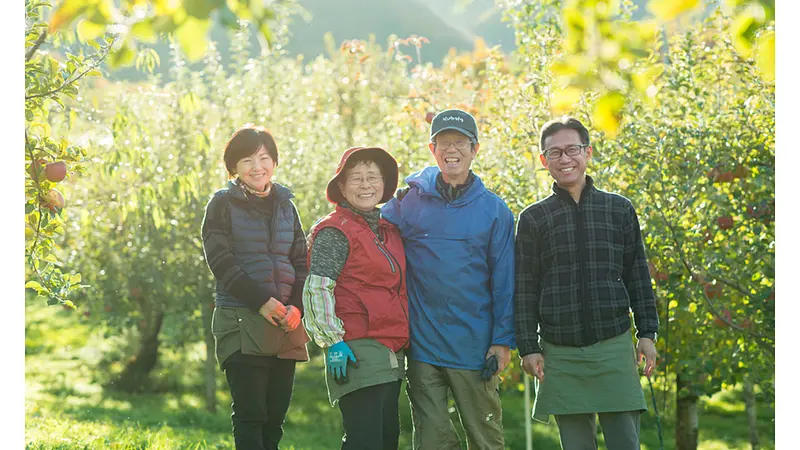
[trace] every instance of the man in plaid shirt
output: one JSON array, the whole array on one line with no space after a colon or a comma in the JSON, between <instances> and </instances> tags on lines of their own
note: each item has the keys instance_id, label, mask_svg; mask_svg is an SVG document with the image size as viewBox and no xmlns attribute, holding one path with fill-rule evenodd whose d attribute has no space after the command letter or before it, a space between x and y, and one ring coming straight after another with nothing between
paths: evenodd
<instances>
[{"instance_id":1,"label":"man in plaid shirt","mask_svg":"<svg viewBox=\"0 0 800 450\"><path fill-rule=\"evenodd\" d=\"M535 377L536 395L533 417L546 422L551 414L556 416L563 449L596 448L596 413L600 420L609 449L639 449L639 414L647 409L637 367L646 358L645 375L649 377L653 370L657 356L654 344L658 327L658 316L637 215L630 201L623 196L598 189L584 171L592 153L588 131L577 119L565 117L545 123L540 136L541 162L555 180L551 195L527 207L519 216L516 240L515 332L523 369ZM634 350L630 333L632 310L639 342Z\"/></svg>"}]
</instances>

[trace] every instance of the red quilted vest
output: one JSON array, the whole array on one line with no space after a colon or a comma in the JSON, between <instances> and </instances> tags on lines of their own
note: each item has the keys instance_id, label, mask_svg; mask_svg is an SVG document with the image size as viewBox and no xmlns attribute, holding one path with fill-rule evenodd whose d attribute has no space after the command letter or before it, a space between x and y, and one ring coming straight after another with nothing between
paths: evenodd
<instances>
[{"instance_id":1,"label":"red quilted vest","mask_svg":"<svg viewBox=\"0 0 800 450\"><path fill-rule=\"evenodd\" d=\"M338 318L343 321L346 341L362 338L373 338L395 351L408 346L409 334L408 303L405 279L406 264L404 249L398 229L386 220L380 218L378 230L384 242L379 241L363 217L347 209L337 206L335 210L317 223L312 233L311 242L319 231L326 227L333 227L343 232L349 241L349 256L336 282L334 291L335 301L335 312ZM312 258L309 251L308 262Z\"/></svg>"}]
</instances>

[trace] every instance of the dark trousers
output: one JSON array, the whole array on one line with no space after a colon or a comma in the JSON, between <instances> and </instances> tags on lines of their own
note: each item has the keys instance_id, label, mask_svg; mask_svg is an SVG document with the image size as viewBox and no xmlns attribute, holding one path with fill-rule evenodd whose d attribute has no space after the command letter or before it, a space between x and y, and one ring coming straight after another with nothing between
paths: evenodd
<instances>
[{"instance_id":1,"label":"dark trousers","mask_svg":"<svg viewBox=\"0 0 800 450\"><path fill-rule=\"evenodd\" d=\"M232 424L236 450L277 450L283 434L282 426L288 409L292 393L296 361L279 359L275 357L257 357L236 353L226 360L224 367L232 398Z\"/></svg>"},{"instance_id":2,"label":"dark trousers","mask_svg":"<svg viewBox=\"0 0 800 450\"><path fill-rule=\"evenodd\" d=\"M345 395L339 399L339 407L341 412L345 434L342 440L342 450L397 450L400 431L398 402L401 385L401 379L397 381L363 388Z\"/></svg>"},{"instance_id":3,"label":"dark trousers","mask_svg":"<svg viewBox=\"0 0 800 450\"><path fill-rule=\"evenodd\" d=\"M639 437L641 412L639 410L598 414L605 439L606 447L610 450L636 450L640 449ZM597 432L595 414L571 414L569 415L555 415L560 434L561 446L562 450L598 450L596 438Z\"/></svg>"}]
</instances>

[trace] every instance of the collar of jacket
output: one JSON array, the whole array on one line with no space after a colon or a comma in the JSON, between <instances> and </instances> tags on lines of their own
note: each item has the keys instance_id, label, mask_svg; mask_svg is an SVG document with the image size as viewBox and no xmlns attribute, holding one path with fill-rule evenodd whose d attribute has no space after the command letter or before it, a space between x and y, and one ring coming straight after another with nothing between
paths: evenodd
<instances>
[{"instance_id":1,"label":"collar of jacket","mask_svg":"<svg viewBox=\"0 0 800 450\"><path fill-rule=\"evenodd\" d=\"M359 222L359 221L368 227L368 228L372 229L369 224L367 220L366 216L372 213L362 213L355 210L346 202L336 203L336 212L350 216L354 221ZM385 227L390 225L389 221L380 216L381 209L375 208L378 214L378 228Z\"/></svg>"},{"instance_id":2,"label":"collar of jacket","mask_svg":"<svg viewBox=\"0 0 800 450\"><path fill-rule=\"evenodd\" d=\"M446 200L451 201L459 197L462 193L474 180L475 176L472 170L470 169L465 183L457 185L455 187L445 182L441 173L438 174L436 178L436 189Z\"/></svg>"},{"instance_id":3,"label":"collar of jacket","mask_svg":"<svg viewBox=\"0 0 800 450\"><path fill-rule=\"evenodd\" d=\"M231 197L241 201L248 201L250 196L240 184L238 178L233 180L229 180L227 185L228 193ZM294 197L294 196L288 188L278 183L273 182L272 190L270 196L274 195L277 203L280 203Z\"/></svg>"},{"instance_id":4,"label":"collar of jacket","mask_svg":"<svg viewBox=\"0 0 800 450\"><path fill-rule=\"evenodd\" d=\"M440 194L436 188L436 181L437 177L441 172L438 166L429 166L418 172L411 174L405 180L408 185L412 188L417 187L423 195L429 195L437 197L445 201L444 197ZM473 173L474 180L463 190L463 194L449 204L457 206L466 204L472 201L484 193L485 187L478 175Z\"/></svg>"},{"instance_id":5,"label":"collar of jacket","mask_svg":"<svg viewBox=\"0 0 800 450\"><path fill-rule=\"evenodd\" d=\"M575 203L569 191L558 186L555 180L552 185L552 189L553 193L563 200L571 203ZM586 183L581 193L580 199L582 200L588 196L592 192L597 190L594 186L593 178L588 175L585 175Z\"/></svg>"}]
</instances>

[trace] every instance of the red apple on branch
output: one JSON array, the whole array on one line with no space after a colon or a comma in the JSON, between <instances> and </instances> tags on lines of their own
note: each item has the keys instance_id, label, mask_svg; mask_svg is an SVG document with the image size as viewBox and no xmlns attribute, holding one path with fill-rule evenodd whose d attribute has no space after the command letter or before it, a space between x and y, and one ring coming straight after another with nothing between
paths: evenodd
<instances>
[{"instance_id":1,"label":"red apple on branch","mask_svg":"<svg viewBox=\"0 0 800 450\"><path fill-rule=\"evenodd\" d=\"M52 182L60 182L65 178L67 171L66 163L62 161L58 161L45 165L45 173L48 180Z\"/></svg>"},{"instance_id":2,"label":"red apple on branch","mask_svg":"<svg viewBox=\"0 0 800 450\"><path fill-rule=\"evenodd\" d=\"M719 315L715 316L714 322L717 326L722 327L728 327L731 322L731 312L727 309L723 309Z\"/></svg>"},{"instance_id":3,"label":"red apple on branch","mask_svg":"<svg viewBox=\"0 0 800 450\"><path fill-rule=\"evenodd\" d=\"M704 294L710 299L715 299L720 297L722 293L722 285L718 283L716 284L708 283L704 283Z\"/></svg>"},{"instance_id":4,"label":"red apple on branch","mask_svg":"<svg viewBox=\"0 0 800 450\"><path fill-rule=\"evenodd\" d=\"M43 198L45 206L54 211L57 211L65 207L65 200L63 195L56 189L51 189Z\"/></svg>"}]
</instances>

